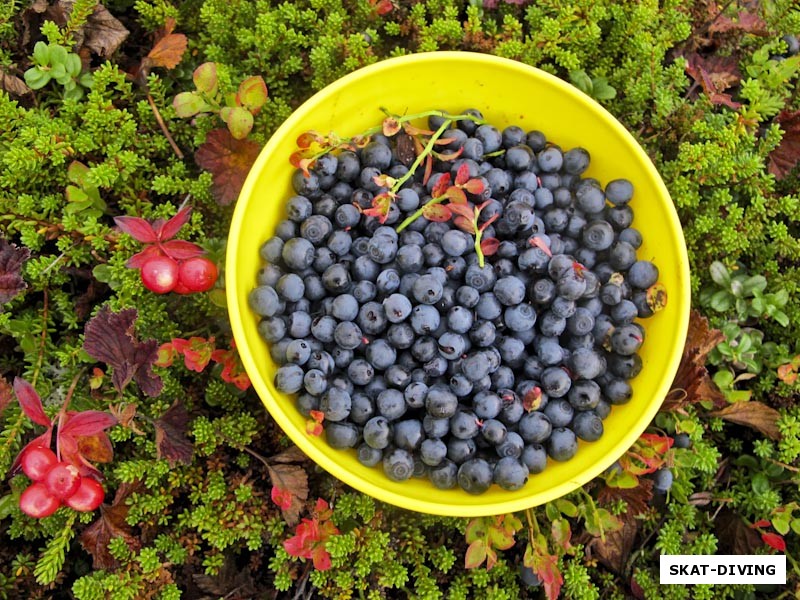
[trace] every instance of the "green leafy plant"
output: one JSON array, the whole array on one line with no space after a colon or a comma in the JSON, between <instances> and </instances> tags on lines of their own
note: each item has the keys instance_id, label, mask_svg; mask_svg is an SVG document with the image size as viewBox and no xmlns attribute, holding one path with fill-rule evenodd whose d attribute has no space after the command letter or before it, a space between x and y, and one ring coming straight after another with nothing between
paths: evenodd
<instances>
[{"instance_id":1,"label":"green leafy plant","mask_svg":"<svg viewBox=\"0 0 800 600\"><path fill-rule=\"evenodd\" d=\"M253 126L254 118L268 100L267 86L261 76L252 76L243 80L235 93L222 93L220 89L216 63L207 62L202 64L195 69L192 77L196 91L182 92L174 97L173 106L178 117L189 118L204 113L216 113L225 122L233 138L241 140L247 137Z\"/></svg>"},{"instance_id":2,"label":"green leafy plant","mask_svg":"<svg viewBox=\"0 0 800 600\"><path fill-rule=\"evenodd\" d=\"M571 83L583 92L597 100L609 100L616 97L616 90L608 82L607 77L590 77L583 69L570 71L569 76Z\"/></svg>"},{"instance_id":3,"label":"green leafy plant","mask_svg":"<svg viewBox=\"0 0 800 600\"><path fill-rule=\"evenodd\" d=\"M83 73L83 68L80 57L76 54L68 51L64 46L42 42L36 42L33 53L33 66L25 72L24 77L27 84L31 89L36 90L43 88L52 80L64 87L64 99L78 100L83 97L85 90L92 87L93 79L90 73Z\"/></svg>"},{"instance_id":4,"label":"green leafy plant","mask_svg":"<svg viewBox=\"0 0 800 600\"><path fill-rule=\"evenodd\" d=\"M763 275L747 275L740 266L732 273L722 262L714 261L709 268L711 279L717 288L705 288L701 294L701 303L716 311L724 313L733 310L739 322L746 322L752 318L771 318L784 328L789 325L789 317L783 310L789 299L789 293L784 289L774 293L765 293L767 281Z\"/></svg>"}]
</instances>

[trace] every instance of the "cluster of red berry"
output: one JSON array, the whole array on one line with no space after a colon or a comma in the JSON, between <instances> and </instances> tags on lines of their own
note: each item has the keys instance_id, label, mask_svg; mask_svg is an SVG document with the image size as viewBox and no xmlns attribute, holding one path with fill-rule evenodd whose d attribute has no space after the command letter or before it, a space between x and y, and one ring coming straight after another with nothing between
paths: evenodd
<instances>
[{"instance_id":1,"label":"cluster of red berry","mask_svg":"<svg viewBox=\"0 0 800 600\"><path fill-rule=\"evenodd\" d=\"M188 222L192 207L184 206L170 220L157 219L151 223L139 217L125 216L115 217L115 222L120 229L144 245L144 249L131 257L126 264L131 268L140 269L141 280L146 288L158 294L173 292L184 294L209 291L214 285L218 276L218 269L213 261L203 256L204 250L196 244L184 240L174 239L181 227Z\"/></svg>"},{"instance_id":2,"label":"cluster of red berry","mask_svg":"<svg viewBox=\"0 0 800 600\"><path fill-rule=\"evenodd\" d=\"M104 490L97 480L89 476L82 477L77 467L66 462L60 461L54 452L45 446L34 446L27 449L21 457L20 462L23 472L34 482L22 492L20 499L20 508L26 514L35 518L43 518L52 514L63 504L77 511L90 512L98 508L104 499Z\"/></svg>"},{"instance_id":3,"label":"cluster of red berry","mask_svg":"<svg viewBox=\"0 0 800 600\"><path fill-rule=\"evenodd\" d=\"M218 276L218 271L214 262L203 256L194 257L184 260L177 260L165 255L149 257L141 268L140 273L142 282L147 289L159 294L174 292L181 294L209 291L214 285Z\"/></svg>"}]
</instances>

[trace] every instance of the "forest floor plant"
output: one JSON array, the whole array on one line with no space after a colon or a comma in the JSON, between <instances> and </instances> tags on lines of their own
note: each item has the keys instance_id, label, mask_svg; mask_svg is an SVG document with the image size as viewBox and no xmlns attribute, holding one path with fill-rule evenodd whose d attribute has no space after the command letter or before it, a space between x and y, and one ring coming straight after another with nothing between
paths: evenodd
<instances>
[{"instance_id":1,"label":"forest floor plant","mask_svg":"<svg viewBox=\"0 0 800 600\"><path fill-rule=\"evenodd\" d=\"M406 598L795 598L800 592L800 210L799 8L792 0L733 1L489 0L253 0L14 0L0 5L0 474L0 598ZM308 461L269 418L240 364L225 311L223 257L233 205L251 164L273 131L311 94L348 72L391 56L450 49L497 54L555 73L599 101L633 133L659 168L679 213L690 253L694 310L681 368L654 422L609 471L564 498L520 513L467 520L410 513L358 494ZM659 553L787 554L786 586L658 586Z\"/></svg>"}]
</instances>

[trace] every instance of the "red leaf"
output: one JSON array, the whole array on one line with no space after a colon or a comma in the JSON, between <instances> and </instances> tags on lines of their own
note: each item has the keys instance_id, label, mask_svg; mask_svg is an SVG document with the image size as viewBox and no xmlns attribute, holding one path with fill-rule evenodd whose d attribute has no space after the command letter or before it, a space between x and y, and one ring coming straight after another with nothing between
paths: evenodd
<instances>
[{"instance_id":1,"label":"red leaf","mask_svg":"<svg viewBox=\"0 0 800 600\"><path fill-rule=\"evenodd\" d=\"M760 528L769 527L771 526L771 522L768 520L762 519L752 524L752 527L756 527Z\"/></svg>"},{"instance_id":2,"label":"red leaf","mask_svg":"<svg viewBox=\"0 0 800 600\"><path fill-rule=\"evenodd\" d=\"M137 310L130 308L114 314L106 305L85 326L84 349L92 357L107 364L113 368L112 382L120 394L132 379L137 383L142 391L149 396L157 396L161 391L163 384L160 378L152 372L152 366L158 358L158 342L152 339L139 343L134 334L134 324L138 315Z\"/></svg>"},{"instance_id":3,"label":"red leaf","mask_svg":"<svg viewBox=\"0 0 800 600\"><path fill-rule=\"evenodd\" d=\"M431 191L431 195L435 198L444 195L446 191L450 186L451 178L449 173L443 173L439 178L434 186Z\"/></svg>"},{"instance_id":4,"label":"red leaf","mask_svg":"<svg viewBox=\"0 0 800 600\"><path fill-rule=\"evenodd\" d=\"M786 545L785 541L783 537L775 533L762 533L761 538L763 542L772 548L781 552L784 552L786 549Z\"/></svg>"},{"instance_id":5,"label":"red leaf","mask_svg":"<svg viewBox=\"0 0 800 600\"><path fill-rule=\"evenodd\" d=\"M184 34L178 34L170 33L157 41L146 57L146 61L150 66L161 67L168 69L172 69L180 63L188 45L188 40Z\"/></svg>"},{"instance_id":6,"label":"red leaf","mask_svg":"<svg viewBox=\"0 0 800 600\"><path fill-rule=\"evenodd\" d=\"M800 110L792 112L785 110L776 116L776 121L784 132L781 142L769 155L769 172L773 174L777 180L781 180L788 176L790 172L796 168L800 159Z\"/></svg>"},{"instance_id":7,"label":"red leaf","mask_svg":"<svg viewBox=\"0 0 800 600\"><path fill-rule=\"evenodd\" d=\"M188 205L179 210L176 214L157 228L156 233L159 240L163 242L170 240L175 237L179 231L189 220L192 211L192 207Z\"/></svg>"},{"instance_id":8,"label":"red leaf","mask_svg":"<svg viewBox=\"0 0 800 600\"><path fill-rule=\"evenodd\" d=\"M154 421L156 436L156 450L157 458L167 460L172 467L178 463L191 464L193 453L193 446L187 437L189 414L184 404L176 400L168 410L160 417Z\"/></svg>"},{"instance_id":9,"label":"red leaf","mask_svg":"<svg viewBox=\"0 0 800 600\"><path fill-rule=\"evenodd\" d=\"M472 223L475 218L474 209L471 205L467 204L448 204L447 206L453 214L470 222L470 227L469 231L471 234L474 230Z\"/></svg>"},{"instance_id":10,"label":"red leaf","mask_svg":"<svg viewBox=\"0 0 800 600\"><path fill-rule=\"evenodd\" d=\"M141 243L154 243L158 241L158 235L149 222L142 218L130 216L119 216L113 218L116 224L122 232L126 233Z\"/></svg>"},{"instance_id":11,"label":"red leaf","mask_svg":"<svg viewBox=\"0 0 800 600\"><path fill-rule=\"evenodd\" d=\"M202 255L204 252L203 248L196 244L183 240L170 240L160 245L162 252L177 261L184 260Z\"/></svg>"},{"instance_id":12,"label":"red leaf","mask_svg":"<svg viewBox=\"0 0 800 600\"><path fill-rule=\"evenodd\" d=\"M457 158L461 155L463 151L463 146L457 150L453 152L445 153L438 153L440 152L435 153L437 158L440 160L445 161L455 160ZM444 141L443 139L439 141Z\"/></svg>"},{"instance_id":13,"label":"red leaf","mask_svg":"<svg viewBox=\"0 0 800 600\"><path fill-rule=\"evenodd\" d=\"M443 195L450 200L451 203L456 204L466 205L467 201L466 195L464 191L460 188L455 186L450 186Z\"/></svg>"},{"instance_id":14,"label":"red leaf","mask_svg":"<svg viewBox=\"0 0 800 600\"><path fill-rule=\"evenodd\" d=\"M437 222L444 222L449 220L452 216L450 209L446 206L441 204L426 204L422 210L422 214L429 220Z\"/></svg>"},{"instance_id":15,"label":"red leaf","mask_svg":"<svg viewBox=\"0 0 800 600\"><path fill-rule=\"evenodd\" d=\"M732 65L718 61L706 60L696 53L687 56L686 71L702 89L714 104L723 104L735 110L741 107L740 103L733 101L731 96L722 92L738 82L740 78L736 69L736 64Z\"/></svg>"},{"instance_id":16,"label":"red leaf","mask_svg":"<svg viewBox=\"0 0 800 600\"><path fill-rule=\"evenodd\" d=\"M49 428L52 424L44 411L40 397L33 386L22 378L16 377L13 383L14 390L20 405L23 411L28 417L33 422Z\"/></svg>"},{"instance_id":17,"label":"red leaf","mask_svg":"<svg viewBox=\"0 0 800 600\"><path fill-rule=\"evenodd\" d=\"M738 12L737 22L724 15L719 14L709 27L708 31L712 33L723 33L736 30L757 35L766 35L768 31L766 22L757 15L743 11Z\"/></svg>"},{"instance_id":18,"label":"red leaf","mask_svg":"<svg viewBox=\"0 0 800 600\"><path fill-rule=\"evenodd\" d=\"M530 245L536 247L540 249L548 256L552 257L552 252L546 242L540 237L534 235L529 241Z\"/></svg>"},{"instance_id":19,"label":"red leaf","mask_svg":"<svg viewBox=\"0 0 800 600\"><path fill-rule=\"evenodd\" d=\"M198 165L212 174L212 192L219 205L228 205L237 199L238 195L247 176L260 151L260 146L252 141L235 139L226 128L213 129L207 134L206 141L200 146L195 154L195 160Z\"/></svg>"},{"instance_id":20,"label":"red leaf","mask_svg":"<svg viewBox=\"0 0 800 600\"><path fill-rule=\"evenodd\" d=\"M160 256L163 254L158 246L154 245L150 245L145 247L142 251L131 256L126 263L126 267L134 269L139 269L144 265L146 261L155 256Z\"/></svg>"},{"instance_id":21,"label":"red leaf","mask_svg":"<svg viewBox=\"0 0 800 600\"><path fill-rule=\"evenodd\" d=\"M300 152L294 152L289 156L289 161L292 166L302 171L305 177L310 177L310 172L309 170L313 165L315 161L312 158L306 157Z\"/></svg>"},{"instance_id":22,"label":"red leaf","mask_svg":"<svg viewBox=\"0 0 800 600\"><path fill-rule=\"evenodd\" d=\"M27 285L22 277L21 272L22 266L27 261L30 256L30 250L24 247L20 248L0 238L0 305L7 303L21 292L26 289ZM2 312L2 307L0 307L0 312Z\"/></svg>"},{"instance_id":23,"label":"red leaf","mask_svg":"<svg viewBox=\"0 0 800 600\"><path fill-rule=\"evenodd\" d=\"M470 178L470 171L469 167L465 162L458 168L455 180L455 185L462 186L467 183Z\"/></svg>"},{"instance_id":24,"label":"red leaf","mask_svg":"<svg viewBox=\"0 0 800 600\"><path fill-rule=\"evenodd\" d=\"M292 501L292 495L290 491L273 486L271 490L271 500L283 511L287 510L291 507Z\"/></svg>"},{"instance_id":25,"label":"red leaf","mask_svg":"<svg viewBox=\"0 0 800 600\"><path fill-rule=\"evenodd\" d=\"M273 487L271 494L272 499L281 509L283 517L290 526L297 523L305 501L308 497L309 490L307 473L301 466L289 464L275 464L267 467L268 474Z\"/></svg>"},{"instance_id":26,"label":"red leaf","mask_svg":"<svg viewBox=\"0 0 800 600\"><path fill-rule=\"evenodd\" d=\"M58 435L69 435L74 437L85 436L92 436L105 430L113 426L117 423L117 419L109 413L100 411L90 410L77 413L70 417L66 422L59 430Z\"/></svg>"},{"instance_id":27,"label":"red leaf","mask_svg":"<svg viewBox=\"0 0 800 600\"><path fill-rule=\"evenodd\" d=\"M487 220L479 227L479 231L482 233L494 222L498 219L499 219L500 215L496 214L492 216Z\"/></svg>"},{"instance_id":28,"label":"red leaf","mask_svg":"<svg viewBox=\"0 0 800 600\"><path fill-rule=\"evenodd\" d=\"M481 245L480 243L482 253L486 256L490 256L496 253L499 247L500 243L498 239L494 238L486 238L481 240Z\"/></svg>"},{"instance_id":29,"label":"red leaf","mask_svg":"<svg viewBox=\"0 0 800 600\"><path fill-rule=\"evenodd\" d=\"M475 178L469 180L462 186L464 190L474 195L479 195L484 192L485 186L482 180Z\"/></svg>"},{"instance_id":30,"label":"red leaf","mask_svg":"<svg viewBox=\"0 0 800 600\"><path fill-rule=\"evenodd\" d=\"M474 224L472 220L459 215L455 217L453 221L456 226L463 231L472 235L475 231Z\"/></svg>"},{"instance_id":31,"label":"red leaf","mask_svg":"<svg viewBox=\"0 0 800 600\"><path fill-rule=\"evenodd\" d=\"M311 147L315 143L320 143L321 137L317 132L313 131L308 131L303 133L298 137L296 141L296 145L301 149L306 149Z\"/></svg>"}]
</instances>

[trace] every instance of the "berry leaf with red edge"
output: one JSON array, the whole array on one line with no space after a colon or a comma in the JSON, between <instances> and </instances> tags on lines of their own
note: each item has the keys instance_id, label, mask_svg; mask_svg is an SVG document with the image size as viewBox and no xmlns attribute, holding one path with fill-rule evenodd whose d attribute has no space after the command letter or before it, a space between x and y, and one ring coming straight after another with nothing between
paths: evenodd
<instances>
[{"instance_id":1,"label":"berry leaf with red edge","mask_svg":"<svg viewBox=\"0 0 800 600\"><path fill-rule=\"evenodd\" d=\"M240 140L245 139L252 129L254 120L252 113L245 108L238 106L233 107L223 107L220 111L219 116L228 126L229 131L235 139Z\"/></svg>"},{"instance_id":2,"label":"berry leaf with red edge","mask_svg":"<svg viewBox=\"0 0 800 600\"><path fill-rule=\"evenodd\" d=\"M387 192L379 194L372 199L372 208L366 209L361 209L362 214L378 219L381 224L385 223L388 217L392 202L392 196Z\"/></svg>"},{"instance_id":3,"label":"berry leaf with red edge","mask_svg":"<svg viewBox=\"0 0 800 600\"><path fill-rule=\"evenodd\" d=\"M227 129L220 128L212 130L207 134L205 142L200 146L195 154L195 162L202 168L210 172L212 176L212 193L219 205L228 205L235 201L252 166L260 151L260 146L252 141L235 139Z\"/></svg>"},{"instance_id":4,"label":"berry leaf with red edge","mask_svg":"<svg viewBox=\"0 0 800 600\"><path fill-rule=\"evenodd\" d=\"M133 269L141 269L150 258L158 256L163 256L163 253L157 245L149 245L139 252L130 257L126 263L126 267Z\"/></svg>"},{"instance_id":5,"label":"berry leaf with red edge","mask_svg":"<svg viewBox=\"0 0 800 600\"><path fill-rule=\"evenodd\" d=\"M462 186L467 183L470 178L470 170L468 165L465 163L458 168L455 179L454 183L458 186Z\"/></svg>"},{"instance_id":6,"label":"berry leaf with red edge","mask_svg":"<svg viewBox=\"0 0 800 600\"><path fill-rule=\"evenodd\" d=\"M761 538L764 543L774 549L780 552L784 552L786 549L786 545L785 541L783 537L775 533L762 533Z\"/></svg>"},{"instance_id":7,"label":"berry leaf with red edge","mask_svg":"<svg viewBox=\"0 0 800 600\"><path fill-rule=\"evenodd\" d=\"M464 191L460 188L455 186L450 186L443 195L450 200L450 202L455 204L466 205L467 201L466 195Z\"/></svg>"},{"instance_id":8,"label":"berry leaf with red edge","mask_svg":"<svg viewBox=\"0 0 800 600\"><path fill-rule=\"evenodd\" d=\"M390 137L394 136L401 131L401 126L399 122L396 118L392 117L388 117L383 120L382 125L382 132L385 136Z\"/></svg>"},{"instance_id":9,"label":"berry leaf with red edge","mask_svg":"<svg viewBox=\"0 0 800 600\"><path fill-rule=\"evenodd\" d=\"M484 182L477 178L473 178L465 182L462 187L469 193L474 195L478 195L484 192L485 187Z\"/></svg>"},{"instance_id":10,"label":"berry leaf with red edge","mask_svg":"<svg viewBox=\"0 0 800 600\"><path fill-rule=\"evenodd\" d=\"M295 525L299 520L299 516L308 497L309 491L307 473L301 466L289 464L275 464L266 467L273 487L272 494L274 502L276 494L282 503L275 502L281 509L284 520L291 526Z\"/></svg>"},{"instance_id":11,"label":"berry leaf with red edge","mask_svg":"<svg viewBox=\"0 0 800 600\"><path fill-rule=\"evenodd\" d=\"M236 96L236 103L244 107L254 115L258 113L268 99L268 91L267 86L264 80L261 76L251 76L242 81L238 89Z\"/></svg>"},{"instance_id":12,"label":"berry leaf with red edge","mask_svg":"<svg viewBox=\"0 0 800 600\"><path fill-rule=\"evenodd\" d=\"M134 325L138 315L136 309L126 309L117 313L112 313L108 306L104 306L85 326L84 349L92 358L104 362L113 368L112 382L120 394L133 379L144 393L152 397L157 396L161 391L163 384L160 378L152 372L152 366L158 358L159 343L153 339L141 342L136 339L134 332Z\"/></svg>"},{"instance_id":13,"label":"berry leaf with red edge","mask_svg":"<svg viewBox=\"0 0 800 600\"><path fill-rule=\"evenodd\" d=\"M459 148L459 149L453 152L445 153L437 152L433 152L438 159L442 161L450 161L454 160L460 156L463 151L463 148Z\"/></svg>"},{"instance_id":14,"label":"berry leaf with red edge","mask_svg":"<svg viewBox=\"0 0 800 600\"><path fill-rule=\"evenodd\" d=\"M446 205L440 204L427 204L422 209L422 215L431 221L440 222L448 221L453 216L450 210Z\"/></svg>"},{"instance_id":15,"label":"berry leaf with red edge","mask_svg":"<svg viewBox=\"0 0 800 600\"><path fill-rule=\"evenodd\" d=\"M158 242L158 235L150 223L146 220L139 217L127 216L116 216L114 220L119 229L124 233L129 235L141 243L150 244Z\"/></svg>"},{"instance_id":16,"label":"berry leaf with red edge","mask_svg":"<svg viewBox=\"0 0 800 600\"><path fill-rule=\"evenodd\" d=\"M231 349L227 350L221 349L214 350L211 357L213 361L222 365L223 367L220 377L225 381L233 384L238 388L243 391L249 388L251 384L249 377L244 369L240 358L236 349L235 341L231 340Z\"/></svg>"},{"instance_id":17,"label":"berry leaf with red edge","mask_svg":"<svg viewBox=\"0 0 800 600\"><path fill-rule=\"evenodd\" d=\"M68 419L60 428L58 434L59 436L68 435L73 437L92 436L101 432L113 426L117 423L117 419L109 413L95 410L89 410L87 411L73 413Z\"/></svg>"},{"instance_id":18,"label":"berry leaf with red edge","mask_svg":"<svg viewBox=\"0 0 800 600\"><path fill-rule=\"evenodd\" d=\"M15 377L13 387L21 408L28 418L35 423L47 427L52 427L51 419L46 415L39 395L31 384L25 380L19 377Z\"/></svg>"},{"instance_id":19,"label":"berry leaf with red edge","mask_svg":"<svg viewBox=\"0 0 800 600\"><path fill-rule=\"evenodd\" d=\"M310 148L314 144L320 144L324 141L322 137L318 132L314 131L306 131L298 136L296 143L297 147L301 149L306 149Z\"/></svg>"},{"instance_id":20,"label":"berry leaf with red edge","mask_svg":"<svg viewBox=\"0 0 800 600\"><path fill-rule=\"evenodd\" d=\"M465 554L465 568L468 569L476 568L482 564L487 557L487 547L485 539L481 538L470 543Z\"/></svg>"},{"instance_id":21,"label":"berry leaf with red edge","mask_svg":"<svg viewBox=\"0 0 800 600\"><path fill-rule=\"evenodd\" d=\"M454 215L464 218L470 222L470 228L469 230L472 234L473 230L471 223L474 218L475 218L474 209L471 205L467 204L449 204L448 207Z\"/></svg>"},{"instance_id":22,"label":"berry leaf with red edge","mask_svg":"<svg viewBox=\"0 0 800 600\"><path fill-rule=\"evenodd\" d=\"M495 254L499 247L500 243L497 238L486 238L482 239L480 245L482 253L486 256L490 256Z\"/></svg>"},{"instance_id":23,"label":"berry leaf with red edge","mask_svg":"<svg viewBox=\"0 0 800 600\"><path fill-rule=\"evenodd\" d=\"M494 215L488 219L479 227L479 231L482 233L494 222L499 218L499 214L495 214L497 215Z\"/></svg>"},{"instance_id":24,"label":"berry leaf with red edge","mask_svg":"<svg viewBox=\"0 0 800 600\"><path fill-rule=\"evenodd\" d=\"M449 173L443 173L436 182L431 191L431 194L434 198L443 196L451 184L451 178Z\"/></svg>"},{"instance_id":25,"label":"berry leaf with red edge","mask_svg":"<svg viewBox=\"0 0 800 600\"><path fill-rule=\"evenodd\" d=\"M22 277L21 272L23 264L27 261L30 256L30 250L24 247L20 248L15 245L8 242L4 239L0 238L0 305L10 302L17 295L27 288L27 285ZM2 312L2 307L0 307L0 312Z\"/></svg>"},{"instance_id":26,"label":"berry leaf with red edge","mask_svg":"<svg viewBox=\"0 0 800 600\"><path fill-rule=\"evenodd\" d=\"M193 446L187 437L189 414L184 404L176 400L168 410L154 421L156 448L157 459L166 459L173 468L177 463L191 464L193 453Z\"/></svg>"},{"instance_id":27,"label":"berry leaf with red edge","mask_svg":"<svg viewBox=\"0 0 800 600\"><path fill-rule=\"evenodd\" d=\"M180 63L187 48L188 44L188 40L184 34L169 33L157 41L145 58L143 64L152 67L160 67L168 69L173 69Z\"/></svg>"},{"instance_id":28,"label":"berry leaf with red edge","mask_svg":"<svg viewBox=\"0 0 800 600\"><path fill-rule=\"evenodd\" d=\"M81 475L102 478L102 474L89 461L102 462L110 462L113 458L113 448L104 430L117 424L117 419L109 413L98 411L89 411L81 412L69 411L66 416L66 420L57 432L57 444L62 460L78 468Z\"/></svg>"},{"instance_id":29,"label":"berry leaf with red edge","mask_svg":"<svg viewBox=\"0 0 800 600\"><path fill-rule=\"evenodd\" d=\"M315 161L313 158L304 156L301 152L294 152L289 156L289 161L292 166L302 171L305 177L310 177L310 173L309 169L314 165Z\"/></svg>"},{"instance_id":30,"label":"berry leaf with red edge","mask_svg":"<svg viewBox=\"0 0 800 600\"><path fill-rule=\"evenodd\" d=\"M198 91L212 96L217 93L218 83L216 64L212 62L207 62L198 66L193 73L193 82Z\"/></svg>"},{"instance_id":31,"label":"berry leaf with red edge","mask_svg":"<svg viewBox=\"0 0 800 600\"><path fill-rule=\"evenodd\" d=\"M527 545L523 560L523 564L532 569L543 582L545 593L548 600L555 600L559 597L561 588L563 584L563 578L558 567L558 556L554 554L550 554L548 550L543 536L540 535L538 540Z\"/></svg>"}]
</instances>

